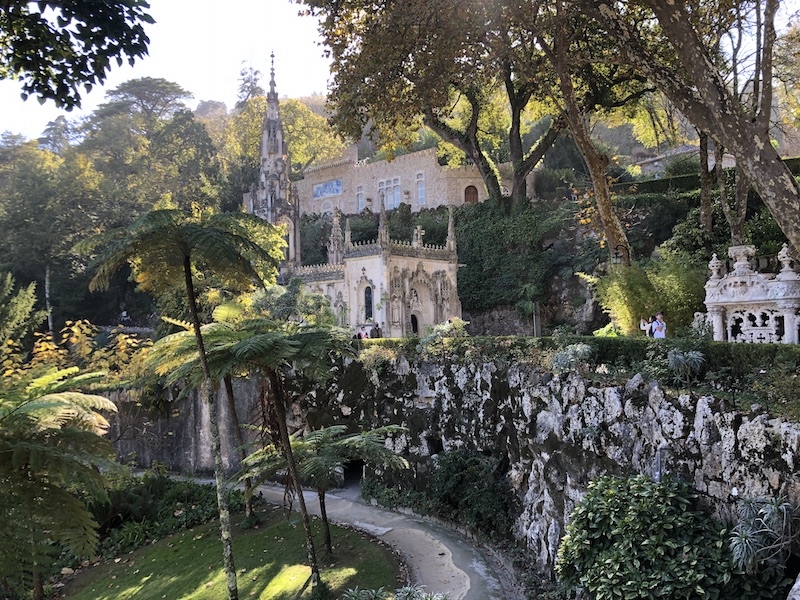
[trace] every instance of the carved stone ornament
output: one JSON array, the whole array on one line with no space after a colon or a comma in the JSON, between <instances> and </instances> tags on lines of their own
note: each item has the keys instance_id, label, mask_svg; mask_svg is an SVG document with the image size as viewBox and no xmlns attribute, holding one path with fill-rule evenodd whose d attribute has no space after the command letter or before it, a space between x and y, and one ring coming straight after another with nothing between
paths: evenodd
<instances>
[{"instance_id":1,"label":"carved stone ornament","mask_svg":"<svg viewBox=\"0 0 800 600\"><path fill-rule=\"evenodd\" d=\"M749 259L755 255L755 246L742 245L730 247L728 254L734 260L733 271L722 276L723 263L714 254L709 264L711 274L705 286L706 292L705 302L712 325L714 340L753 343L797 343L800 338L798 311L800 304L800 278L791 265L793 260L786 245L777 256L782 266L779 274L761 273L753 270Z\"/></svg>"}]
</instances>

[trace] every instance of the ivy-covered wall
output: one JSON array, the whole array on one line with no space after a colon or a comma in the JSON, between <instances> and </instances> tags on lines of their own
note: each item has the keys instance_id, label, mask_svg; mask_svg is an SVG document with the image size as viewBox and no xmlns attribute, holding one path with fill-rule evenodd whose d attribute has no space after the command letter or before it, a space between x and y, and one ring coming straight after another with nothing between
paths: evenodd
<instances>
[{"instance_id":1,"label":"ivy-covered wall","mask_svg":"<svg viewBox=\"0 0 800 600\"><path fill-rule=\"evenodd\" d=\"M469 448L506 459L510 477L523 509L514 526L514 535L526 541L541 571L551 570L568 515L584 494L588 483L601 474L672 473L692 483L718 515L730 515L740 497L786 496L794 503L800 502L800 426L753 411L750 415L729 411L715 398L685 395L669 398L658 386L637 375L623 387L593 388L577 373L558 377L536 365L504 362L472 362L478 357L462 356L455 360L410 362L405 358L374 360L370 369L355 361L339 366L327 384L316 389L301 381L294 382L291 424L294 428L317 427L346 422L358 429L393 423L407 426L411 432L394 441L396 449L406 452L414 466L410 476L419 488L425 485L431 454L456 448ZM151 420L150 429L157 444L147 451L148 459L157 459L187 472L212 469L209 453L199 452L197 441L203 439L208 423L194 398L173 407L169 418ZM240 415L250 415L258 386L244 381L237 389ZM223 435L223 451L232 456L231 432ZM130 442L118 442L119 453L126 456ZM138 440L139 453L148 446L147 440ZM236 459L230 458L228 465L235 469Z\"/></svg>"}]
</instances>

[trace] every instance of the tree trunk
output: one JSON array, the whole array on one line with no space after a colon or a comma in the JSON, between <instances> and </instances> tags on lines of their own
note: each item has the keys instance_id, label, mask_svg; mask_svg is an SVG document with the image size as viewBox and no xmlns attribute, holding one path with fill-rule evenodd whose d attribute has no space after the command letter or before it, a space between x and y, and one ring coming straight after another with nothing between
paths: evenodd
<instances>
[{"instance_id":1,"label":"tree trunk","mask_svg":"<svg viewBox=\"0 0 800 600\"><path fill-rule=\"evenodd\" d=\"M44 290L45 302L49 333L54 334L53 312L50 297L50 283L51 275L50 264L48 263L45 268L45 279Z\"/></svg>"},{"instance_id":2,"label":"tree trunk","mask_svg":"<svg viewBox=\"0 0 800 600\"><path fill-rule=\"evenodd\" d=\"M737 169L736 183L734 193L733 205L731 205L729 193L726 183L726 174L722 166L724 150L721 146L717 146L715 153L715 167L719 192L719 199L725 218L730 230L732 245L742 245L744 238L744 227L747 205L747 196L749 187L746 177Z\"/></svg>"},{"instance_id":3,"label":"tree trunk","mask_svg":"<svg viewBox=\"0 0 800 600\"><path fill-rule=\"evenodd\" d=\"M712 171L709 167L708 154L708 136L705 132L698 130L700 145L700 181L701 185L700 202L700 224L703 230L709 234L707 245L707 249L710 250L711 240L711 234L713 230L713 214L712 191L713 182Z\"/></svg>"},{"instance_id":4,"label":"tree trunk","mask_svg":"<svg viewBox=\"0 0 800 600\"><path fill-rule=\"evenodd\" d=\"M621 247L624 251L624 260L626 265L630 265L631 254L628 240L624 230L613 208L611 193L606 174L606 168L608 164L608 157L597 150L586 126L585 118L578 103L566 58L559 53L566 47L562 40L554 49L546 49L558 76L559 86L564 104L564 114L575 141L588 167L594 190L597 209L606 238L609 254L613 257Z\"/></svg>"},{"instance_id":5,"label":"tree trunk","mask_svg":"<svg viewBox=\"0 0 800 600\"><path fill-rule=\"evenodd\" d=\"M201 397L209 404L210 423L212 447L221 538L223 546L223 558L226 576L228 600L238 600L238 590L232 543L232 537L230 516L226 493L218 420L218 405L213 393L213 383L205 351L194 288L192 279L190 258L187 254L183 260L184 273L187 295L199 356L205 379L201 389Z\"/></svg>"},{"instance_id":6,"label":"tree trunk","mask_svg":"<svg viewBox=\"0 0 800 600\"><path fill-rule=\"evenodd\" d=\"M329 556L332 556L332 547L330 527L329 521L327 515L325 498L326 494L324 490L319 490L317 490L320 507L320 511L324 533L324 543Z\"/></svg>"},{"instance_id":7,"label":"tree trunk","mask_svg":"<svg viewBox=\"0 0 800 600\"><path fill-rule=\"evenodd\" d=\"M223 380L226 394L229 412L232 422L232 426L234 430L234 436L239 452L240 459L243 466L247 455L244 439L241 430L241 426L236 409L231 376L226 374ZM253 508L252 479L248 476L244 482L244 488L246 501L245 508L245 515L249 517L253 514Z\"/></svg>"},{"instance_id":8,"label":"tree trunk","mask_svg":"<svg viewBox=\"0 0 800 600\"><path fill-rule=\"evenodd\" d=\"M32 575L32 600L44 600L45 597L44 592L43 578L41 569L38 564L34 564Z\"/></svg>"},{"instance_id":9,"label":"tree trunk","mask_svg":"<svg viewBox=\"0 0 800 600\"><path fill-rule=\"evenodd\" d=\"M286 460L289 473L300 508L301 519L305 530L307 554L311 570L312 589L320 583L320 574L316 556L310 520L304 499L303 492L296 463L292 452L291 443L288 432L284 393L277 372L273 369L265 369L265 376L270 382L272 390L273 404L276 413L281 443Z\"/></svg>"},{"instance_id":10,"label":"tree trunk","mask_svg":"<svg viewBox=\"0 0 800 600\"><path fill-rule=\"evenodd\" d=\"M441 121L431 109L424 110L424 123L447 142L452 144L463 151L473 161L481 176L490 198L494 199L498 202L502 202L501 184L498 173L494 165L484 154L477 139L478 112L473 103L472 108L472 117L470 123L464 132L458 131Z\"/></svg>"}]
</instances>

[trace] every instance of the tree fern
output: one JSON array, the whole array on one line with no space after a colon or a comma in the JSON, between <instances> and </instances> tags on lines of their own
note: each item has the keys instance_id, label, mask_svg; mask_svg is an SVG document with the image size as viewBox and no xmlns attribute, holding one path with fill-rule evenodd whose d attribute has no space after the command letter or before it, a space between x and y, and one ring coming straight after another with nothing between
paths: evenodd
<instances>
[{"instance_id":1,"label":"tree fern","mask_svg":"<svg viewBox=\"0 0 800 600\"><path fill-rule=\"evenodd\" d=\"M91 553L97 541L96 525L76 491L97 498L105 497L105 483L99 467L109 468L113 463L114 451L109 441L99 436L107 430L108 423L101 411L115 411L114 405L104 397L75 392L68 389L97 379L99 375L70 377L74 369L48 372L32 381L3 379L0 393L0 539L0 577L18 586L29 584L35 571L64 545L79 557Z\"/></svg>"}]
</instances>

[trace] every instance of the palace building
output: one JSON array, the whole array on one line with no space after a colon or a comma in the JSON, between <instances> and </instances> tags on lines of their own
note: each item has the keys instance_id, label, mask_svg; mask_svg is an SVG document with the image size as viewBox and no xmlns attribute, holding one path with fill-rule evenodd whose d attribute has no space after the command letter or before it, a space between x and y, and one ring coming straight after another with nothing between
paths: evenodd
<instances>
[{"instance_id":1,"label":"palace building","mask_svg":"<svg viewBox=\"0 0 800 600\"><path fill-rule=\"evenodd\" d=\"M286 228L288 250L280 272L283 282L295 276L304 280L307 290L325 295L331 303L340 325L357 330L364 326L368 334L395 337L425 334L427 330L453 316L461 317L461 307L457 292L457 256L452 206L485 200L485 188L474 167L448 169L437 164L435 149L400 156L393 161L359 162L353 148L342 160L307 168L303 179L293 183L289 181L290 150L285 142L273 66L267 97L267 106L260 147L260 168L257 186L244 196L244 210ZM411 205L413 210L444 205L451 206L445 246L424 244L424 230L418 227L411 242L389 239L386 213L404 202ZM330 214L334 222L328 244L328 264L302 266L300 248L300 216L307 213ZM346 218L342 230L342 214L356 214L367 207L381 211L377 239L362 243L351 243L349 222Z\"/></svg>"}]
</instances>

